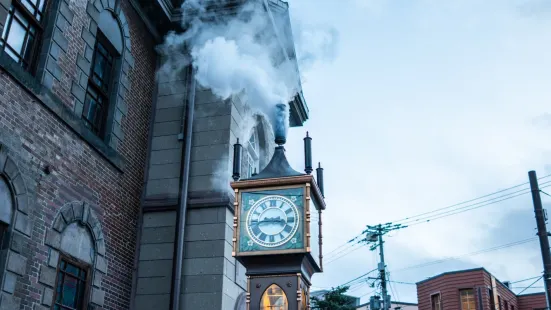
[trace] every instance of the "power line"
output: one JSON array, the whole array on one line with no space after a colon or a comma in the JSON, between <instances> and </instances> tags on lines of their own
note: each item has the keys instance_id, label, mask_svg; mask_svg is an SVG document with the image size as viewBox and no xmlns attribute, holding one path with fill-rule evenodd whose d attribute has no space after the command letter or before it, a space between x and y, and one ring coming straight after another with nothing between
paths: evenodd
<instances>
[{"instance_id":1,"label":"power line","mask_svg":"<svg viewBox=\"0 0 551 310\"><path fill-rule=\"evenodd\" d=\"M411 223L404 223L409 226L413 226L430 222L439 219L450 216L480 208L500 202L521 196L531 192L528 190L524 192L516 195L513 195L499 200L491 201L487 203L480 205L480 203L475 204L466 206L462 208L455 210L450 210L450 211L435 215L434 217L430 218L429 217L425 218L423 222ZM496 199L500 197L496 197Z\"/></svg>"},{"instance_id":2,"label":"power line","mask_svg":"<svg viewBox=\"0 0 551 310\"><path fill-rule=\"evenodd\" d=\"M541 276L537 279L531 284L527 287L522 290L522 291L517 294L518 295L522 294L525 291L540 280L540 279L544 277L542 276Z\"/></svg>"},{"instance_id":3,"label":"power line","mask_svg":"<svg viewBox=\"0 0 551 310\"><path fill-rule=\"evenodd\" d=\"M360 245L360 246L355 248L355 249L343 254L343 255L333 258L335 259L330 259L329 261L325 263L327 265L332 263L352 253L365 246L366 245Z\"/></svg>"},{"instance_id":4,"label":"power line","mask_svg":"<svg viewBox=\"0 0 551 310\"><path fill-rule=\"evenodd\" d=\"M515 246L535 241L538 237L532 237L532 238L521 240L506 244L485 249L457 256L449 257L434 261L415 265L409 266L391 271L394 272L413 269L420 268L441 263L447 261L465 257L472 256L489 252L498 250Z\"/></svg>"},{"instance_id":5,"label":"power line","mask_svg":"<svg viewBox=\"0 0 551 310\"><path fill-rule=\"evenodd\" d=\"M445 210L454 208L457 210L449 210L443 213L435 215L436 217L429 220L433 220L457 214L462 212L455 212L450 214L442 215L445 213L451 212L467 208L464 212L478 208L468 208L485 202L490 202L478 207L482 207L516 197L516 196L509 197L506 199L495 201L491 201L496 199L524 191L524 190L528 190L528 194L530 189L528 188L504 195L487 200L483 202L480 202L459 208L455 208L456 207L501 193L529 184L528 182L521 184L504 189L472 199L468 200L445 207L426 212L416 215L411 216L395 221L396 222L408 222L415 223L409 226L418 225L417 220L413 221L413 219L421 217L430 214ZM329 256L334 252L343 248L355 241L362 236L362 232L350 240L328 252L324 255ZM551 174L538 178L540 180L551 177ZM543 185L551 183L550 181L539 184ZM551 186L550 185L540 188L545 188ZM526 193L522 193L517 196L523 195ZM425 220L429 218L431 217L425 217ZM421 222L422 223L426 223L429 221Z\"/></svg>"},{"instance_id":6,"label":"power line","mask_svg":"<svg viewBox=\"0 0 551 310\"><path fill-rule=\"evenodd\" d=\"M551 195L547 193L544 191L540 190L540 192L550 197L551 197Z\"/></svg>"},{"instance_id":7,"label":"power line","mask_svg":"<svg viewBox=\"0 0 551 310\"><path fill-rule=\"evenodd\" d=\"M508 282L511 284L519 283L520 282L524 282L530 280L537 279L535 278L539 278L542 276L536 276L529 278L520 280L513 282Z\"/></svg>"},{"instance_id":8,"label":"power line","mask_svg":"<svg viewBox=\"0 0 551 310\"><path fill-rule=\"evenodd\" d=\"M378 270L378 268L376 268L366 273L351 280L345 283L338 286L338 287L342 287L347 285L351 283L372 273L373 273L373 272Z\"/></svg>"},{"instance_id":9,"label":"power line","mask_svg":"<svg viewBox=\"0 0 551 310\"><path fill-rule=\"evenodd\" d=\"M452 208L469 203L501 193L529 184L529 182L525 182L525 183L520 184L504 189L488 194L472 199L468 200L448 206L430 211L422 213L417 215L411 216L399 220L393 221L396 222L403 222L409 220L429 214L448 209ZM551 174L542 177L537 180L541 180L546 178L551 177ZM550 181L540 184L540 185L544 184L551 183L551 181ZM530 188L525 188L528 189Z\"/></svg>"}]
</instances>

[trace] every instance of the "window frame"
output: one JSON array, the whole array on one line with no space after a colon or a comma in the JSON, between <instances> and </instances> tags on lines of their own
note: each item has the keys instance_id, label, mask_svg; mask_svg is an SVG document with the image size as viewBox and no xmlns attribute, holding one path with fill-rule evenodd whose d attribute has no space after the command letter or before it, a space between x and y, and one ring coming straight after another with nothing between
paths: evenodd
<instances>
[{"instance_id":1,"label":"window frame","mask_svg":"<svg viewBox=\"0 0 551 310\"><path fill-rule=\"evenodd\" d=\"M439 292L438 292L430 295L430 298L431 310L443 310L442 303L441 293ZM438 298L438 309L435 308L433 302L433 298L436 297Z\"/></svg>"},{"instance_id":2,"label":"window frame","mask_svg":"<svg viewBox=\"0 0 551 310\"><path fill-rule=\"evenodd\" d=\"M115 85L116 73L118 64L116 63L121 56L113 45L105 35L98 28L96 35L96 39L93 51L93 55L91 63L85 95L85 100L81 117L86 124L86 127L103 140L107 137L107 129L111 106L111 94ZM97 53L101 53L98 48L100 44L111 57L110 68L107 77L108 79L106 85L107 89L105 90L94 81L94 68L96 64ZM100 127L96 129L95 124L84 115L86 111L84 108L89 97L94 98L91 96L90 87L93 93L97 94L96 98L99 97L103 100L100 118Z\"/></svg>"},{"instance_id":3,"label":"window frame","mask_svg":"<svg viewBox=\"0 0 551 310\"><path fill-rule=\"evenodd\" d=\"M472 288L461 288L458 290L459 294L460 308L462 310L477 310L477 304L475 290ZM473 304L473 308L465 309L463 307L463 292L470 292L472 299Z\"/></svg>"},{"instance_id":4,"label":"window frame","mask_svg":"<svg viewBox=\"0 0 551 310\"><path fill-rule=\"evenodd\" d=\"M7 18L4 22L4 26L0 35L0 52L7 55L11 59L32 75L36 74L38 66L38 58L43 41L43 37L47 23L49 13L52 2L51 0L40 0L44 1L43 10L41 14L41 20L38 20L34 14L30 12L28 8L23 4L22 0L12 0L8 12ZM31 27L35 29L34 40L31 52L31 56L26 68L22 65L26 63L25 56L15 52L13 48L5 41L1 38L5 31L9 37L9 32L13 23L13 18L17 18L15 12L19 12L22 17L26 19L29 25L25 30L25 38L22 44L27 44L27 42ZM20 59L21 60L17 61L5 51L9 49L12 53L17 54ZM14 13L10 13L13 9Z\"/></svg>"},{"instance_id":5,"label":"window frame","mask_svg":"<svg viewBox=\"0 0 551 310\"><path fill-rule=\"evenodd\" d=\"M93 269L91 265L72 256L62 252L60 252L58 263L56 269L55 287L54 292L52 299L52 304L50 305L50 309L53 309L56 304L57 294L57 287L59 279L59 272L63 273L65 272L60 270L61 264L64 261L86 271L85 289L84 290L82 305L81 305L83 310L88 308L89 301L91 289L91 282L92 276L91 274ZM62 310L69 308L61 306Z\"/></svg>"},{"instance_id":6,"label":"window frame","mask_svg":"<svg viewBox=\"0 0 551 310\"><path fill-rule=\"evenodd\" d=\"M253 128L251 135L248 140L246 146L247 144L247 159L246 157L247 163L247 168L246 174L248 178L252 177L256 169L256 173L260 173L260 154L258 138L257 129ZM253 141L254 145L251 143Z\"/></svg>"}]
</instances>

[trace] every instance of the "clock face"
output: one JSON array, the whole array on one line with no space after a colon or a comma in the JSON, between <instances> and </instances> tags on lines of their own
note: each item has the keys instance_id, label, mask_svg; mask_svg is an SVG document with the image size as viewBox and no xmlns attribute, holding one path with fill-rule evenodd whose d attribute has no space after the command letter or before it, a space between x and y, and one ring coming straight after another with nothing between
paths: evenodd
<instances>
[{"instance_id":1,"label":"clock face","mask_svg":"<svg viewBox=\"0 0 551 310\"><path fill-rule=\"evenodd\" d=\"M292 250L305 250L305 226L304 222L305 212L305 187L269 189L243 191L240 194L238 234L236 253L250 253L250 255L259 255L266 251L274 252Z\"/></svg>"},{"instance_id":2,"label":"clock face","mask_svg":"<svg viewBox=\"0 0 551 310\"><path fill-rule=\"evenodd\" d=\"M248 213L246 223L246 227L252 241L259 245L266 247L277 247L286 243L294 236L299 226L300 216L297 206L289 199L283 196L277 195L271 195L263 198L256 202L251 208Z\"/></svg>"}]
</instances>

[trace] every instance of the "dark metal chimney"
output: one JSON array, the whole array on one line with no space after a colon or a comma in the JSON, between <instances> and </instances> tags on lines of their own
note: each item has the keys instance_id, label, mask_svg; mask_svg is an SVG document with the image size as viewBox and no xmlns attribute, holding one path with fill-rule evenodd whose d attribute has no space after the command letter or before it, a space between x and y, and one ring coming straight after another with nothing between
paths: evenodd
<instances>
[{"instance_id":1,"label":"dark metal chimney","mask_svg":"<svg viewBox=\"0 0 551 310\"><path fill-rule=\"evenodd\" d=\"M313 170L312 167L312 155L311 142L312 140L307 131L305 139L304 137L305 160L305 171L307 174L311 174Z\"/></svg>"},{"instance_id":2,"label":"dark metal chimney","mask_svg":"<svg viewBox=\"0 0 551 310\"><path fill-rule=\"evenodd\" d=\"M242 146L239 142L238 138L236 144L234 144L234 149L233 168L233 172L232 177L234 181L238 181L240 178L241 165L242 151Z\"/></svg>"},{"instance_id":3,"label":"dark metal chimney","mask_svg":"<svg viewBox=\"0 0 551 310\"><path fill-rule=\"evenodd\" d=\"M323 174L323 168L321 167L321 163L319 163L317 170L316 168L317 176L317 183L322 195L325 197L324 195L324 191Z\"/></svg>"}]
</instances>

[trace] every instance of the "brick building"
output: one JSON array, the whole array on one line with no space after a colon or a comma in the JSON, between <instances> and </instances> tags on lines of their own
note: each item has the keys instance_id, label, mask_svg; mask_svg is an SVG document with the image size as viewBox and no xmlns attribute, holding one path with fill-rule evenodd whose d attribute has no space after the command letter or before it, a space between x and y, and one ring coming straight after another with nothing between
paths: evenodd
<instances>
[{"instance_id":1,"label":"brick building","mask_svg":"<svg viewBox=\"0 0 551 310\"><path fill-rule=\"evenodd\" d=\"M231 255L233 193L227 191L230 175L219 171L230 171L232 144L243 135L241 124L251 117L246 111L246 98L238 95L224 101L194 83L190 75L156 80L155 73L162 62L155 49L167 31L180 28L180 0L0 0L0 309L90 309L167 309L176 301L181 309L231 309L240 301L246 285L245 270ZM273 136L262 118L255 118L256 125L245 141L243 174L248 175L266 165L271 155ZM266 15L271 18L275 35L287 41L291 38L287 4L278 0L257 0L265 4ZM301 126L308 116L306 103L300 92L290 104L290 126ZM232 1L234 5L214 8L222 14L230 13L240 1ZM294 48L282 48L281 55L294 58Z\"/></svg>"},{"instance_id":2,"label":"brick building","mask_svg":"<svg viewBox=\"0 0 551 310\"><path fill-rule=\"evenodd\" d=\"M417 283L418 306L419 310L502 310L534 310L547 308L545 294L544 292L540 293L521 295L516 295L510 288L508 282L501 282L483 268L475 269L447 272Z\"/></svg>"}]
</instances>

